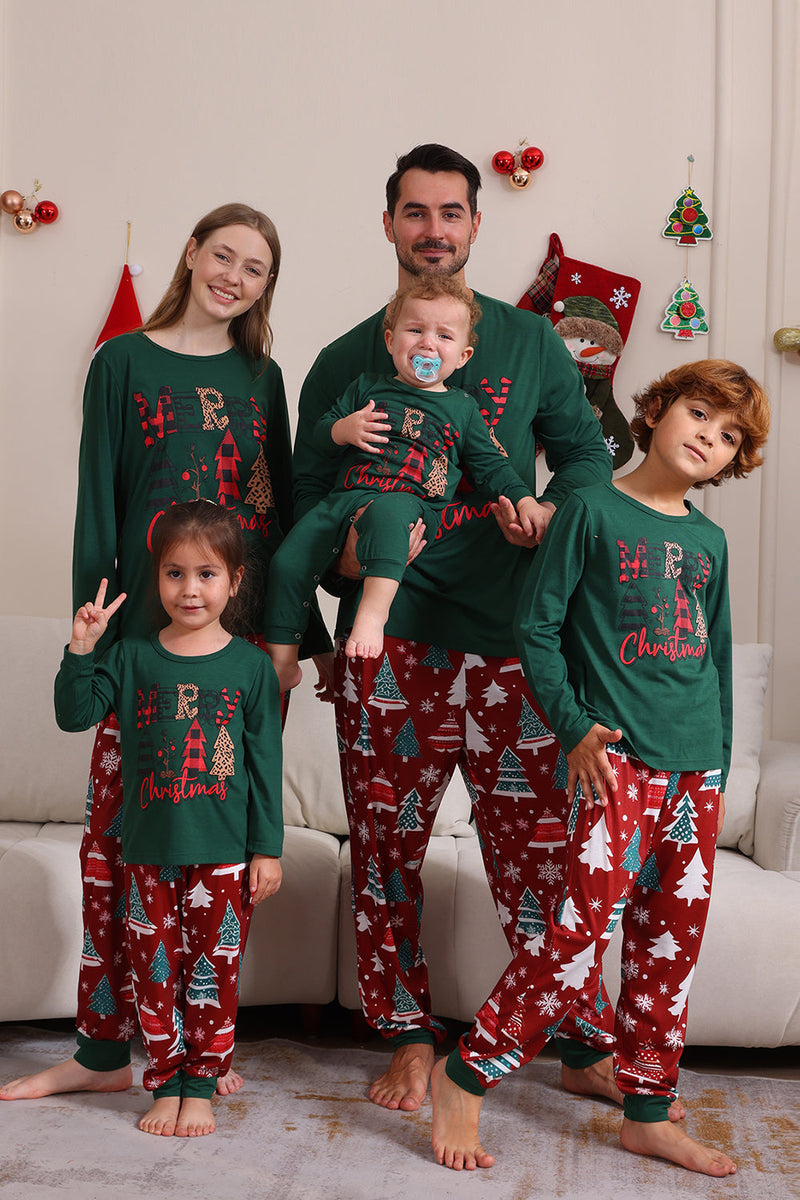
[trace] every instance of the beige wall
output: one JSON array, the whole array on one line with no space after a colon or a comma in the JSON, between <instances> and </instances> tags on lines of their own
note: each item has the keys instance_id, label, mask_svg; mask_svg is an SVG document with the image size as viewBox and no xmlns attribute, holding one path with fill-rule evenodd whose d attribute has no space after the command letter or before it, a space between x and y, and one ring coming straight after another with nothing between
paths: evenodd
<instances>
[{"instance_id":1,"label":"beige wall","mask_svg":"<svg viewBox=\"0 0 800 1200\"><path fill-rule=\"evenodd\" d=\"M763 378L767 354L763 324L754 314L766 293L767 223L753 215L770 191L770 0L673 1L669 9L632 0L571 0L558 6L530 0L388 4L356 0L342 6L311 0L279 5L256 0L113 3L42 0L32 9L3 0L1 187L28 191L35 175L63 213L55 225L23 238L0 216L0 393L3 409L3 561L0 612L66 613L82 380L124 258L127 219L134 221L130 260L145 267L136 285L143 312L156 303L195 217L221 202L240 198L271 213L281 233L285 259L275 303L276 356L284 370L291 407L317 349L386 300L395 280L393 253L382 235L383 186L397 154L426 139L451 143L477 162L484 174L483 223L467 277L482 290L515 302L539 266L551 229L560 232L568 253L643 279L632 337L615 378L619 400L663 369L709 352L731 354ZM695 155L694 184L710 211L717 239L692 253L691 277L711 309L712 337L686 345L658 331L658 323L684 269L684 254L659 236L667 213L684 185L688 152ZM762 484L753 481L713 500L713 515L728 527L734 565L735 634L742 641L756 638L759 612L756 562ZM515 193L489 167L492 153L525 138L543 148L547 159L527 192ZM728 56L764 63L740 94Z\"/></svg>"}]
</instances>

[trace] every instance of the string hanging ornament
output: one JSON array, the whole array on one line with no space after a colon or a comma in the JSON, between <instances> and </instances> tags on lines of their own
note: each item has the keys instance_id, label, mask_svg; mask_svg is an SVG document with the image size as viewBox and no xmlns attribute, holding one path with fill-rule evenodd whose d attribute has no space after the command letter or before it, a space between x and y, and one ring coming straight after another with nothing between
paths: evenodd
<instances>
[{"instance_id":1,"label":"string hanging ornament","mask_svg":"<svg viewBox=\"0 0 800 1200\"><path fill-rule=\"evenodd\" d=\"M521 139L517 150L513 153L506 150L501 150L495 153L492 159L492 166L496 173L506 176L511 186L517 190L524 190L530 183L532 173L540 168L544 161L544 154L540 148L528 145L527 139Z\"/></svg>"},{"instance_id":2,"label":"string hanging ornament","mask_svg":"<svg viewBox=\"0 0 800 1200\"><path fill-rule=\"evenodd\" d=\"M50 225L59 217L59 209L52 200L36 200L42 185L38 180L34 180L34 187L32 193L25 195L14 189L9 189L0 194L0 208L12 217L14 226L17 231L24 234L32 233L40 225Z\"/></svg>"}]
</instances>

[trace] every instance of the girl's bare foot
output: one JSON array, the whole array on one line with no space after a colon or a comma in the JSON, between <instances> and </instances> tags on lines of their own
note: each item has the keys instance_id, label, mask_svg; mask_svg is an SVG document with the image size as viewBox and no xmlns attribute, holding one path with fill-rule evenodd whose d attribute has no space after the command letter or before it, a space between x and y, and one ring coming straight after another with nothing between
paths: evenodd
<instances>
[{"instance_id":1,"label":"girl's bare foot","mask_svg":"<svg viewBox=\"0 0 800 1200\"><path fill-rule=\"evenodd\" d=\"M132 1085L132 1070L129 1065L112 1071L93 1071L80 1064L73 1057L63 1062L39 1072L16 1079L0 1088L0 1100L37 1099L52 1095L83 1091L104 1093L126 1090Z\"/></svg>"},{"instance_id":2,"label":"girl's bare foot","mask_svg":"<svg viewBox=\"0 0 800 1200\"><path fill-rule=\"evenodd\" d=\"M722 1177L736 1173L736 1164L723 1152L704 1145L689 1137L682 1128L668 1121L650 1123L638 1122L623 1117L621 1140L623 1147L635 1153L651 1155L666 1159L693 1171L715 1177Z\"/></svg>"},{"instance_id":3,"label":"girl's bare foot","mask_svg":"<svg viewBox=\"0 0 800 1200\"><path fill-rule=\"evenodd\" d=\"M414 1111L419 1109L425 1097L434 1061L434 1049L431 1043L408 1043L395 1051L388 1070L374 1082L369 1091L369 1099L383 1107L394 1110Z\"/></svg>"},{"instance_id":4,"label":"girl's bare foot","mask_svg":"<svg viewBox=\"0 0 800 1200\"><path fill-rule=\"evenodd\" d=\"M576 1094L590 1096L598 1096L608 1099L621 1106L623 1102L623 1095L617 1086L614 1078L612 1057L609 1056L585 1068L579 1069L568 1067L562 1063L561 1070L562 1084L567 1091ZM681 1100L675 1099L669 1107L669 1121L682 1120L687 1114Z\"/></svg>"},{"instance_id":5,"label":"girl's bare foot","mask_svg":"<svg viewBox=\"0 0 800 1200\"><path fill-rule=\"evenodd\" d=\"M434 1064L431 1076L431 1089L433 1105L433 1149L437 1162L455 1170L473 1170L477 1167L486 1168L493 1166L496 1159L485 1151L477 1138L482 1097L471 1094L458 1087L446 1074L444 1058Z\"/></svg>"},{"instance_id":6,"label":"girl's bare foot","mask_svg":"<svg viewBox=\"0 0 800 1200\"><path fill-rule=\"evenodd\" d=\"M208 1135L214 1132L216 1125L212 1112L210 1100L197 1097L186 1097L181 1100L179 1116L175 1129L175 1135L179 1137L192 1137Z\"/></svg>"},{"instance_id":7,"label":"girl's bare foot","mask_svg":"<svg viewBox=\"0 0 800 1200\"><path fill-rule=\"evenodd\" d=\"M168 1096L156 1099L151 1108L139 1121L139 1129L147 1133L159 1136L172 1136L176 1131L176 1123L181 1105L181 1096Z\"/></svg>"},{"instance_id":8,"label":"girl's bare foot","mask_svg":"<svg viewBox=\"0 0 800 1200\"><path fill-rule=\"evenodd\" d=\"M217 1078L216 1094L221 1096L233 1094L242 1088L244 1082L243 1077L231 1068L226 1075Z\"/></svg>"},{"instance_id":9,"label":"girl's bare foot","mask_svg":"<svg viewBox=\"0 0 800 1200\"><path fill-rule=\"evenodd\" d=\"M351 633L345 644L345 653L347 657L376 658L382 653L384 642L384 622L381 618L368 613L362 614L361 609L357 612Z\"/></svg>"}]
</instances>

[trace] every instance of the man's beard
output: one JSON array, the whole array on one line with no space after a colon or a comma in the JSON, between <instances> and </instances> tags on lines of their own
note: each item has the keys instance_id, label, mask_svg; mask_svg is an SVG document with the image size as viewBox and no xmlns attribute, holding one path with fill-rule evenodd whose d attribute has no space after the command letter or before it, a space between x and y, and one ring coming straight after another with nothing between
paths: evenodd
<instances>
[{"instance_id":1,"label":"man's beard","mask_svg":"<svg viewBox=\"0 0 800 1200\"><path fill-rule=\"evenodd\" d=\"M441 275L447 277L452 276L460 272L468 261L470 250L469 243L460 253L448 244L431 241L423 241L412 245L412 255L424 255L426 250L447 250L446 256L431 262L420 261L415 257L401 253L396 243L396 253L399 264L407 273L414 276Z\"/></svg>"}]
</instances>

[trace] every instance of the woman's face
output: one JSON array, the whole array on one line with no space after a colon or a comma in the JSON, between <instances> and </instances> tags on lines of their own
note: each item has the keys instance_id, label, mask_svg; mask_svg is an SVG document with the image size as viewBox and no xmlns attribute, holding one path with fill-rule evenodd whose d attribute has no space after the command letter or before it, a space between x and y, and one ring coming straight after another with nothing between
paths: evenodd
<instances>
[{"instance_id":1,"label":"woman's face","mask_svg":"<svg viewBox=\"0 0 800 1200\"><path fill-rule=\"evenodd\" d=\"M186 254L186 263L191 272L191 288L187 316L202 316L227 323L250 309L265 291L272 272L272 255L265 239L258 231L244 225L229 225L213 231L200 245L194 237L190 239Z\"/></svg>"}]
</instances>

